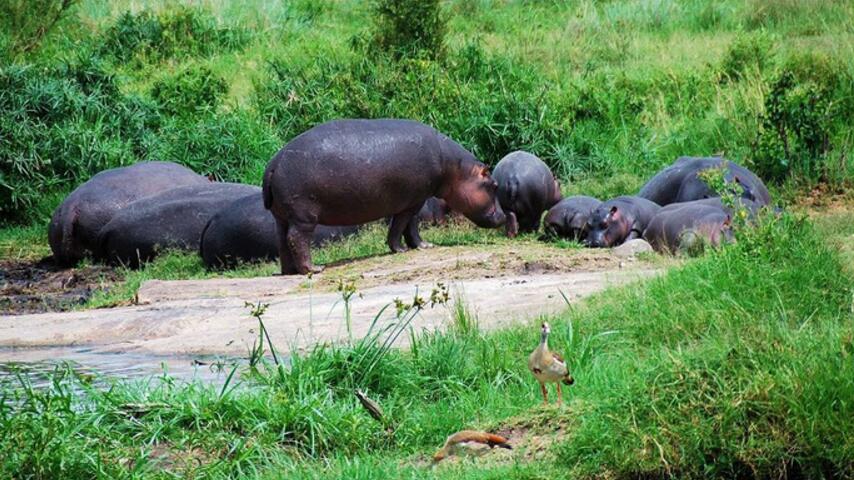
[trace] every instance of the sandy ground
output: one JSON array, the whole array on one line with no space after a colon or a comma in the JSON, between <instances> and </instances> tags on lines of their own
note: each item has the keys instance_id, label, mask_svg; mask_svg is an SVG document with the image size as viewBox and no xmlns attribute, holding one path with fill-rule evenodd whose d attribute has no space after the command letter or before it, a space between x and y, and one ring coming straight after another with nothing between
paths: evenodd
<instances>
[{"instance_id":1,"label":"sandy ground","mask_svg":"<svg viewBox=\"0 0 854 480\"><path fill-rule=\"evenodd\" d=\"M661 262L620 257L609 251L565 250L539 245L521 246L446 247L370 258L332 267L310 279L300 276L184 281L148 281L139 290L138 305L116 308L0 317L0 362L23 357L31 360L50 355L73 359L75 351L91 354L114 353L155 356L220 355L244 357L258 337L258 322L248 314L247 301L270 304L263 319L274 343L283 352L306 348L320 342L333 342L348 339L340 284L353 284L356 290L350 301L353 338L364 336L377 313L397 299L410 304L416 294L429 301L432 292L447 290L450 298L445 305L426 306L410 325L416 331L443 328L451 318L454 302L463 302L476 316L482 329L488 329L565 309L564 294L572 303L612 285L638 280L661 272ZM380 326L397 321L393 305L380 315Z\"/></svg>"}]
</instances>

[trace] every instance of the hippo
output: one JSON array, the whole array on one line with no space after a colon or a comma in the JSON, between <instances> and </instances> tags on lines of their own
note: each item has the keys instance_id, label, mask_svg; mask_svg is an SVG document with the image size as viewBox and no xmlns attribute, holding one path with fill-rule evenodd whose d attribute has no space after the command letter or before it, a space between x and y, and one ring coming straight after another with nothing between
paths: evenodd
<instances>
[{"instance_id":1,"label":"hippo","mask_svg":"<svg viewBox=\"0 0 854 480\"><path fill-rule=\"evenodd\" d=\"M562 199L560 188L550 169L544 162L534 155L523 151L515 151L502 158L494 168L493 175L498 185L498 196L500 204L507 217L506 232L508 237L512 237L521 232L536 231L539 227L542 214Z\"/></svg>"},{"instance_id":2,"label":"hippo","mask_svg":"<svg viewBox=\"0 0 854 480\"><path fill-rule=\"evenodd\" d=\"M55 262L62 266L70 266L75 264L86 256L94 254L97 247L97 237L102 227L108 223L115 213L134 201L147 196L157 194L177 187L208 184L209 180L187 168L171 162L151 161L107 170L100 172L78 187L55 209L48 230L48 238Z\"/></svg>"},{"instance_id":3,"label":"hippo","mask_svg":"<svg viewBox=\"0 0 854 480\"><path fill-rule=\"evenodd\" d=\"M427 199L433 196L444 199L453 210L461 213L481 227L494 228L504 225L505 217L496 197L497 185L486 166L461 146L429 126L414 121L395 119L345 119L320 124L299 135L282 148L267 165L263 180L264 206L274 214L278 225L281 270L282 274L318 272L322 269L311 264L310 244L316 224L335 225L363 224L391 215L387 243L392 252L402 252L401 235L410 249L430 246L420 238L416 216Z\"/></svg>"},{"instance_id":4,"label":"hippo","mask_svg":"<svg viewBox=\"0 0 854 480\"><path fill-rule=\"evenodd\" d=\"M583 241L586 246L599 248L617 246L630 239L640 238L649 222L661 207L655 203L643 198L632 196L621 196L602 203L591 212L588 218L586 226L587 235Z\"/></svg>"},{"instance_id":5,"label":"hippo","mask_svg":"<svg viewBox=\"0 0 854 480\"><path fill-rule=\"evenodd\" d=\"M202 232L211 217L225 206L240 198L253 194L260 194L259 187L232 183L207 183L202 185L196 185L176 188L157 195L144 198L131 203L117 213L100 231L98 243L98 258L105 261L124 264L133 268L155 257L159 249L182 249L198 251Z\"/></svg>"},{"instance_id":6,"label":"hippo","mask_svg":"<svg viewBox=\"0 0 854 480\"><path fill-rule=\"evenodd\" d=\"M731 217L724 207L701 201L696 201L673 204L663 208L655 215L643 233L643 238L648 241L656 251L666 253L673 253L698 249L708 244L715 246L732 240Z\"/></svg>"},{"instance_id":7,"label":"hippo","mask_svg":"<svg viewBox=\"0 0 854 480\"><path fill-rule=\"evenodd\" d=\"M641 188L638 196L652 201L663 206L673 203L690 201L719 196L718 192L711 190L704 180L698 176L699 172L714 168L726 167L725 180L730 184L736 183L740 188L735 189L735 193L741 197L755 202L762 206L771 204L770 194L762 181L751 171L731 161L718 157L680 157L671 165L662 170Z\"/></svg>"},{"instance_id":8,"label":"hippo","mask_svg":"<svg viewBox=\"0 0 854 480\"><path fill-rule=\"evenodd\" d=\"M424 204L424 205L419 212L417 217L420 224L426 224L436 226L445 225L450 217L454 212L450 208L445 200L435 197L430 197Z\"/></svg>"},{"instance_id":9,"label":"hippo","mask_svg":"<svg viewBox=\"0 0 854 480\"><path fill-rule=\"evenodd\" d=\"M582 241L586 234L586 223L591 212L602 203L599 199L587 196L571 196L563 199L551 208L545 216L545 231L546 235L554 237L565 238L577 241Z\"/></svg>"},{"instance_id":10,"label":"hippo","mask_svg":"<svg viewBox=\"0 0 854 480\"><path fill-rule=\"evenodd\" d=\"M754 219L764 207L757 202L741 197L734 199L734 206L725 205L721 197L711 197L703 199L685 202L673 203L663 207L659 213L673 210L692 205L700 205L718 208L731 216L734 215L734 209L744 209L749 219Z\"/></svg>"},{"instance_id":11,"label":"hippo","mask_svg":"<svg viewBox=\"0 0 854 480\"><path fill-rule=\"evenodd\" d=\"M200 246L200 253L206 266L211 269L224 268L232 268L239 262L275 260L278 255L278 239L276 222L272 214L264 206L261 192L255 192L226 205L210 218L201 235ZM314 232L312 244L318 246L353 235L359 231L360 226L330 226L318 225Z\"/></svg>"}]
</instances>

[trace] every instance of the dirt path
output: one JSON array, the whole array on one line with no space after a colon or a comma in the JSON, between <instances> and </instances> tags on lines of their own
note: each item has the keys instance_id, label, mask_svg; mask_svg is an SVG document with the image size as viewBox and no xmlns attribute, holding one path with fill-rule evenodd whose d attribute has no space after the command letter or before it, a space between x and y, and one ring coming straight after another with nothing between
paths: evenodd
<instances>
[{"instance_id":1,"label":"dirt path","mask_svg":"<svg viewBox=\"0 0 854 480\"><path fill-rule=\"evenodd\" d=\"M316 343L347 339L344 317L344 304L336 286L353 282L357 291L351 300L352 336L364 336L377 313L397 299L409 303L417 293L427 300L441 282L451 295L448 304L423 309L411 325L415 330L441 328L450 318L454 301L463 301L476 316L482 328L494 328L511 322L561 310L565 304L561 291L573 302L614 284L636 280L659 272L662 265L632 258L621 258L608 251L581 251L522 245L510 247L504 246L438 248L392 256L375 257L335 266L309 280L305 277L272 277L186 281L149 281L139 290L138 305L119 308L0 317L0 347L86 347L85 351L158 355L195 355L214 354L245 356L258 335L258 322L249 316L244 302L261 302L270 304L264 319L274 343L283 351L307 347ZM388 308L380 318L382 323L395 321L395 308ZM4 361L4 350L0 349L0 361Z\"/></svg>"}]
</instances>

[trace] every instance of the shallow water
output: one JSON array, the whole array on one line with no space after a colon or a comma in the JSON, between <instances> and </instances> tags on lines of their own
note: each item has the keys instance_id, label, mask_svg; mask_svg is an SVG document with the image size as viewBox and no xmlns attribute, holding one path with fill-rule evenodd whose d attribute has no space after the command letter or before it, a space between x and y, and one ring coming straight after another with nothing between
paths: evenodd
<instances>
[{"instance_id":1,"label":"shallow water","mask_svg":"<svg viewBox=\"0 0 854 480\"><path fill-rule=\"evenodd\" d=\"M247 363L244 359L216 356L166 356L130 353L108 353L98 352L86 347L41 347L39 348L0 348L0 385L9 380L16 385L17 375L26 375L34 388L41 388L50 385L53 372L67 365L77 373L93 378L97 385L109 386L110 380L134 380L166 375L176 380L188 382L196 381L216 385L223 385L234 366Z\"/></svg>"}]
</instances>

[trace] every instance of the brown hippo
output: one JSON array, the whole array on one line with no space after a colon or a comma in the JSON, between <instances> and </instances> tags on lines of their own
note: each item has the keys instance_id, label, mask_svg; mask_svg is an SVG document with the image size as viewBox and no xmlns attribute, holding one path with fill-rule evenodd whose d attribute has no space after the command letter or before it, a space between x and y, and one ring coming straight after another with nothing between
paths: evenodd
<instances>
[{"instance_id":1,"label":"brown hippo","mask_svg":"<svg viewBox=\"0 0 854 480\"><path fill-rule=\"evenodd\" d=\"M276 222L272 214L264 207L261 193L257 192L236 200L220 209L208 222L203 231L200 243L200 253L206 266L210 268L233 268L237 263L264 260L275 260L278 255L278 239ZM314 232L312 245L320 246L330 242L345 238L358 232L361 226L330 226L318 225Z\"/></svg>"},{"instance_id":2,"label":"brown hippo","mask_svg":"<svg viewBox=\"0 0 854 480\"><path fill-rule=\"evenodd\" d=\"M617 246L631 239L640 238L649 222L661 207L653 202L640 197L622 196L604 202L594 209L589 216L586 227L587 234L584 240L585 245L596 248Z\"/></svg>"},{"instance_id":3,"label":"brown hippo","mask_svg":"<svg viewBox=\"0 0 854 480\"><path fill-rule=\"evenodd\" d=\"M493 175L498 185L498 197L501 206L507 216L506 229L507 236L512 237L521 232L537 231L543 213L561 200L560 188L550 169L544 162L534 155L523 151L515 151L502 158L494 168Z\"/></svg>"},{"instance_id":4,"label":"brown hippo","mask_svg":"<svg viewBox=\"0 0 854 480\"><path fill-rule=\"evenodd\" d=\"M710 245L717 246L732 239L731 217L724 207L700 200L696 201L672 204L660 210L652 219L643 234L643 238L648 241L657 252L673 253L700 248L704 245Z\"/></svg>"},{"instance_id":5,"label":"brown hippo","mask_svg":"<svg viewBox=\"0 0 854 480\"><path fill-rule=\"evenodd\" d=\"M728 184L738 184L734 189L735 193L739 196L757 203L761 206L772 204L770 194L762 181L751 171L731 161L718 157L699 158L693 157L680 157L671 165L662 170L641 188L638 196L652 201L662 206L674 203L684 202L720 196L720 192L714 192L698 174L703 171L714 168L726 168L725 179Z\"/></svg>"},{"instance_id":6,"label":"brown hippo","mask_svg":"<svg viewBox=\"0 0 854 480\"><path fill-rule=\"evenodd\" d=\"M100 172L74 190L54 211L48 230L48 239L55 260L59 265L68 266L75 264L84 257L96 253L98 232L108 223L115 213L137 199L182 186L208 184L209 180L187 168L174 163L158 162L142 162L130 166L111 169Z\"/></svg>"},{"instance_id":7,"label":"brown hippo","mask_svg":"<svg viewBox=\"0 0 854 480\"><path fill-rule=\"evenodd\" d=\"M161 249L181 249L198 251L202 232L211 217L225 206L247 195L260 193L259 187L232 183L215 183L208 182L204 184L177 188L132 202L119 212L100 231L97 255L103 260L120 263L136 268L143 262L151 260Z\"/></svg>"},{"instance_id":8,"label":"brown hippo","mask_svg":"<svg viewBox=\"0 0 854 480\"><path fill-rule=\"evenodd\" d=\"M588 218L592 211L602 203L599 199L587 196L572 196L563 199L551 208L545 216L545 232L547 236L571 239L577 241L583 241L586 235L586 226Z\"/></svg>"},{"instance_id":9,"label":"brown hippo","mask_svg":"<svg viewBox=\"0 0 854 480\"><path fill-rule=\"evenodd\" d=\"M427 199L434 196L445 200L452 209L461 213L481 227L494 228L504 224L505 218L495 195L497 187L487 167L461 146L429 126L413 121L394 119L374 120L336 120L316 126L298 136L282 148L268 164L263 181L264 206L270 209L278 222L281 270L283 274L306 273L321 270L311 265L310 244L316 224L345 225L363 224L391 215L387 242L392 252L402 252L401 234L410 248L428 246L420 237L416 216Z\"/></svg>"}]
</instances>

